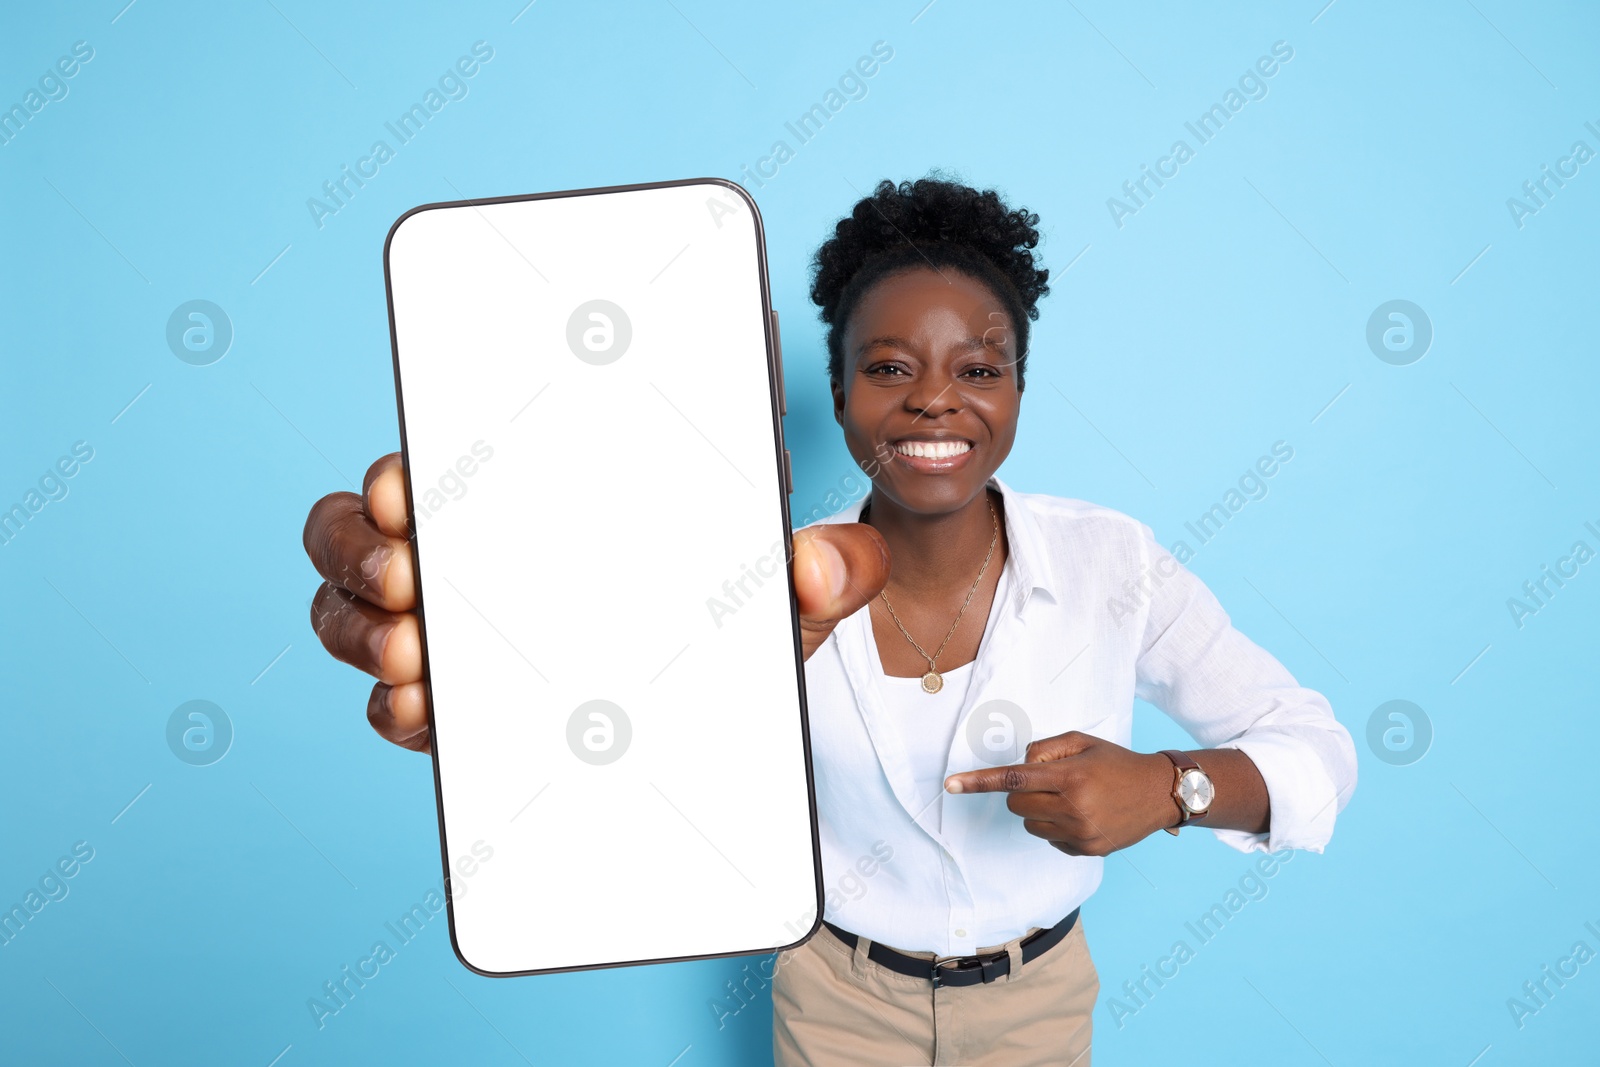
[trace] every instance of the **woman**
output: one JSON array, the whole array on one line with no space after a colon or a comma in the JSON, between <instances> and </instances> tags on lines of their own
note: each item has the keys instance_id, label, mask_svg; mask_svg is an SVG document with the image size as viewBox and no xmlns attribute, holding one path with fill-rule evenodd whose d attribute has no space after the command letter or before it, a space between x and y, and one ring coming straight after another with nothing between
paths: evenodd
<instances>
[{"instance_id":1,"label":"woman","mask_svg":"<svg viewBox=\"0 0 1600 1067\"><path fill-rule=\"evenodd\" d=\"M1077 909L1099 884L1105 854L1191 822L1240 850L1322 849L1355 784L1354 744L1321 695L1299 686L1279 662L1233 628L1214 596L1133 518L1080 500L1017 492L994 475L1013 445L1025 381L1029 328L1049 275L1035 260L1037 215L1008 208L994 192L929 179L877 186L817 251L812 296L826 325L834 412L852 456L873 481L869 497L795 534L794 577L800 602L826 896L823 927L802 946L779 954L773 984L775 1057L779 1064L1088 1064L1097 981ZM379 734L410 749L429 750L399 456L386 456L367 473L363 495L333 494L314 505L304 534L307 551L326 581L313 603L313 625L333 655L377 676L367 715ZM1141 754L1128 749L1135 696L1162 708L1206 748Z\"/></svg>"}]
</instances>

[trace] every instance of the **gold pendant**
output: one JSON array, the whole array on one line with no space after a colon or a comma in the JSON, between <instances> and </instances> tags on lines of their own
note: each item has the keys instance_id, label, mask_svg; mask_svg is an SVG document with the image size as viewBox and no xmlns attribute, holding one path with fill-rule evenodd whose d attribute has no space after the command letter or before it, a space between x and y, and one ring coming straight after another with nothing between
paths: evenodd
<instances>
[{"instance_id":1,"label":"gold pendant","mask_svg":"<svg viewBox=\"0 0 1600 1067\"><path fill-rule=\"evenodd\" d=\"M926 693L933 694L939 692L942 688L943 683L941 675L936 670L931 670L922 676L921 683L922 687Z\"/></svg>"}]
</instances>

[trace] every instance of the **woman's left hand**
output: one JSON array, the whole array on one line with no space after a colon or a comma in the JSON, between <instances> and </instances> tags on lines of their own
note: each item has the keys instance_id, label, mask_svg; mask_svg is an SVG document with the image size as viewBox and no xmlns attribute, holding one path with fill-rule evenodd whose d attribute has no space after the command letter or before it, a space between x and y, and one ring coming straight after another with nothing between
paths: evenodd
<instances>
[{"instance_id":1,"label":"woman's left hand","mask_svg":"<svg viewBox=\"0 0 1600 1067\"><path fill-rule=\"evenodd\" d=\"M1072 856L1106 856L1178 821L1178 810L1172 798L1173 763L1161 754L1138 753L1101 738L1074 730L1030 743L1023 763L963 772L949 776L944 785L950 793L1007 792L1007 808L1024 819L1023 828Z\"/></svg>"}]
</instances>

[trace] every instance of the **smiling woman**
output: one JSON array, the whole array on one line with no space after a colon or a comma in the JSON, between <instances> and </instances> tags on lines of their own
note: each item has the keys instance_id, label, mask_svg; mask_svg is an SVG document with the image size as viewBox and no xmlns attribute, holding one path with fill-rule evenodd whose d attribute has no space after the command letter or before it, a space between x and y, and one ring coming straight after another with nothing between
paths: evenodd
<instances>
[{"instance_id":1,"label":"smiling woman","mask_svg":"<svg viewBox=\"0 0 1600 1067\"><path fill-rule=\"evenodd\" d=\"M995 192L933 178L876 187L816 252L812 296L826 325L833 410L848 449L873 483L868 497L797 533L797 545L828 530L836 543L870 529L886 545L890 567L885 584L855 583L865 605L831 624L805 666L824 876L841 871L874 840L891 847L897 860L850 910L826 901L823 930L785 955L773 983L775 1061L782 1066L912 1062L1087 1066L1098 983L1079 912L1100 883L1104 856L1161 831L1198 823L1238 850L1322 849L1355 783L1354 746L1322 695L1298 686L1282 665L1232 627L1216 598L1134 518L1085 501L1014 490L995 475L1016 442L1032 321L1049 275L1035 260L1038 215L1006 206ZM1208 748L1140 754L1129 748L1134 698L1154 703ZM1153 570L1164 578L1115 626L1101 608L1111 594Z\"/></svg>"}]
</instances>

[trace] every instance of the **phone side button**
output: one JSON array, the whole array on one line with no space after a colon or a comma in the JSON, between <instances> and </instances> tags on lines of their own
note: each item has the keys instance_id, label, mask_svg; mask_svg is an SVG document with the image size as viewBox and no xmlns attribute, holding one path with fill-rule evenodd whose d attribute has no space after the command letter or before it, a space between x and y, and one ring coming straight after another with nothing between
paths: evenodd
<instances>
[{"instance_id":1,"label":"phone side button","mask_svg":"<svg viewBox=\"0 0 1600 1067\"><path fill-rule=\"evenodd\" d=\"M774 360L778 391L780 411L780 415L786 415L786 404L784 375L782 363L782 351L778 315L775 309L769 309L772 331Z\"/></svg>"},{"instance_id":2,"label":"phone side button","mask_svg":"<svg viewBox=\"0 0 1600 1067\"><path fill-rule=\"evenodd\" d=\"M788 494L792 495L794 491L792 477L792 463L790 450L784 449L784 467L787 490Z\"/></svg>"}]
</instances>

